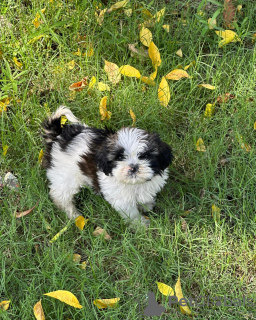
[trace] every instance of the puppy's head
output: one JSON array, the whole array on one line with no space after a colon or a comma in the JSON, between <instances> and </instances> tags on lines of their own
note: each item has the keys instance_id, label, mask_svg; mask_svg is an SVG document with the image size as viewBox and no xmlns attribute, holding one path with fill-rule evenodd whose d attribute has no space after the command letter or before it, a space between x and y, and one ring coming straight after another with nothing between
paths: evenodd
<instances>
[{"instance_id":1,"label":"puppy's head","mask_svg":"<svg viewBox=\"0 0 256 320\"><path fill-rule=\"evenodd\" d=\"M103 171L107 175L112 175L120 182L128 184L137 184L149 181L156 175L161 174L169 165L173 159L172 151L169 145L163 142L157 134L153 133L152 134L137 128L122 128L116 133L107 137L103 145L98 151L96 155L96 159L99 170Z\"/></svg>"}]
</instances>

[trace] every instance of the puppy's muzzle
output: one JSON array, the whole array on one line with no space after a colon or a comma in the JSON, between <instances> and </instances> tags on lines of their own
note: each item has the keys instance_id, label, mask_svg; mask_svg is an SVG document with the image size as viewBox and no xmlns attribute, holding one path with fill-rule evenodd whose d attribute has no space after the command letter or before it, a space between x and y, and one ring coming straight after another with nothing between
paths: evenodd
<instances>
[{"instance_id":1,"label":"puppy's muzzle","mask_svg":"<svg viewBox=\"0 0 256 320\"><path fill-rule=\"evenodd\" d=\"M137 164L133 164L129 165L130 169L128 171L130 175L133 175L137 173L139 169L139 165Z\"/></svg>"}]
</instances>

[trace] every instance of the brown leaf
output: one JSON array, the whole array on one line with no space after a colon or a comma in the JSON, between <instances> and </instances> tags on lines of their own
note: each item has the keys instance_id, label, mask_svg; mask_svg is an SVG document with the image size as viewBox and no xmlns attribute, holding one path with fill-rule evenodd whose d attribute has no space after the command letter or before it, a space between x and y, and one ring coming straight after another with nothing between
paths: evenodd
<instances>
[{"instance_id":1,"label":"brown leaf","mask_svg":"<svg viewBox=\"0 0 256 320\"><path fill-rule=\"evenodd\" d=\"M94 236L101 236L102 234L104 235L104 239L106 240L110 240L111 239L110 235L106 232L106 230L99 227L97 227L93 233Z\"/></svg>"},{"instance_id":2,"label":"brown leaf","mask_svg":"<svg viewBox=\"0 0 256 320\"><path fill-rule=\"evenodd\" d=\"M69 86L69 90L74 91L80 91L84 89L84 86L85 88L88 84L87 81L88 77L84 77L82 80L76 83L74 83Z\"/></svg>"},{"instance_id":3,"label":"brown leaf","mask_svg":"<svg viewBox=\"0 0 256 320\"><path fill-rule=\"evenodd\" d=\"M234 5L233 0L224 0L224 7L223 16L225 28L226 27L230 29L231 28L233 29L232 23L235 21L234 19L236 11L236 7Z\"/></svg>"},{"instance_id":4,"label":"brown leaf","mask_svg":"<svg viewBox=\"0 0 256 320\"><path fill-rule=\"evenodd\" d=\"M235 98L235 97L234 95L229 93L224 93L226 94L220 95L221 96L217 97L217 101L219 104L228 102L230 100Z\"/></svg>"},{"instance_id":5,"label":"brown leaf","mask_svg":"<svg viewBox=\"0 0 256 320\"><path fill-rule=\"evenodd\" d=\"M27 215L32 212L32 211L36 206L38 203L38 201L31 209L21 212L15 212L14 215L16 218L20 218Z\"/></svg>"}]
</instances>

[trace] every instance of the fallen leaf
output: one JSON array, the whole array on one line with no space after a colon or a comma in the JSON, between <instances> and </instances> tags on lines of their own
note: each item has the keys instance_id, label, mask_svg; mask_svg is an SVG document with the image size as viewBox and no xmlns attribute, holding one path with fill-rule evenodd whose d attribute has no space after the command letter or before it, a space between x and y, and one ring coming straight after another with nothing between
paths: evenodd
<instances>
[{"instance_id":1,"label":"fallen leaf","mask_svg":"<svg viewBox=\"0 0 256 320\"><path fill-rule=\"evenodd\" d=\"M149 78L151 77L142 76L141 78L141 82L142 81L147 84L150 85L154 86L155 84L155 82L154 81Z\"/></svg>"},{"instance_id":2,"label":"fallen leaf","mask_svg":"<svg viewBox=\"0 0 256 320\"><path fill-rule=\"evenodd\" d=\"M176 55L180 56L178 57L183 57L183 54L181 49L179 49L176 53Z\"/></svg>"},{"instance_id":3,"label":"fallen leaf","mask_svg":"<svg viewBox=\"0 0 256 320\"><path fill-rule=\"evenodd\" d=\"M227 28L233 28L232 24L234 21L236 10L236 8L233 3L233 0L224 0L224 8L223 15L224 23Z\"/></svg>"},{"instance_id":4,"label":"fallen leaf","mask_svg":"<svg viewBox=\"0 0 256 320\"><path fill-rule=\"evenodd\" d=\"M81 230L83 230L85 225L88 221L90 219L86 219L82 216L78 216L75 220L75 223L77 227Z\"/></svg>"},{"instance_id":5,"label":"fallen leaf","mask_svg":"<svg viewBox=\"0 0 256 320\"><path fill-rule=\"evenodd\" d=\"M81 269L84 270L85 270L87 263L86 261L83 261L80 266Z\"/></svg>"},{"instance_id":6,"label":"fallen leaf","mask_svg":"<svg viewBox=\"0 0 256 320\"><path fill-rule=\"evenodd\" d=\"M130 0L124 0L119 2L118 2L112 5L107 11L109 13L115 10L125 7L129 1Z\"/></svg>"},{"instance_id":7,"label":"fallen leaf","mask_svg":"<svg viewBox=\"0 0 256 320\"><path fill-rule=\"evenodd\" d=\"M169 34L170 30L170 25L162 25L162 26L166 32L167 31Z\"/></svg>"},{"instance_id":8,"label":"fallen leaf","mask_svg":"<svg viewBox=\"0 0 256 320\"><path fill-rule=\"evenodd\" d=\"M41 300L39 301L35 304L33 309L34 315L37 320L45 320L45 317L41 302Z\"/></svg>"},{"instance_id":9,"label":"fallen leaf","mask_svg":"<svg viewBox=\"0 0 256 320\"><path fill-rule=\"evenodd\" d=\"M31 39L28 43L30 44L34 43L43 37L47 38L49 36L42 34L40 35L35 37Z\"/></svg>"},{"instance_id":10,"label":"fallen leaf","mask_svg":"<svg viewBox=\"0 0 256 320\"><path fill-rule=\"evenodd\" d=\"M99 11L101 12L97 13L95 10L95 16L97 21L100 26L101 26L104 20L104 16L107 10L107 8L104 9Z\"/></svg>"},{"instance_id":11,"label":"fallen leaf","mask_svg":"<svg viewBox=\"0 0 256 320\"><path fill-rule=\"evenodd\" d=\"M68 228L66 225L65 227L58 232L50 241L50 243L52 243L56 241Z\"/></svg>"},{"instance_id":12,"label":"fallen leaf","mask_svg":"<svg viewBox=\"0 0 256 320\"><path fill-rule=\"evenodd\" d=\"M75 67L75 60L73 60L71 61L66 64L68 69L71 70Z\"/></svg>"},{"instance_id":13,"label":"fallen leaf","mask_svg":"<svg viewBox=\"0 0 256 320\"><path fill-rule=\"evenodd\" d=\"M236 9L237 9L237 10L239 13L242 9L242 5L238 5Z\"/></svg>"},{"instance_id":14,"label":"fallen leaf","mask_svg":"<svg viewBox=\"0 0 256 320\"><path fill-rule=\"evenodd\" d=\"M110 299L97 299L93 301L94 305L98 307L100 309L106 308L109 307L115 308L117 303L120 301L120 298L114 298Z\"/></svg>"},{"instance_id":15,"label":"fallen leaf","mask_svg":"<svg viewBox=\"0 0 256 320\"><path fill-rule=\"evenodd\" d=\"M162 79L159 85L158 92L158 98L162 106L167 107L168 103L170 99L170 91L169 86L165 78L166 77L162 77Z\"/></svg>"},{"instance_id":16,"label":"fallen leaf","mask_svg":"<svg viewBox=\"0 0 256 320\"><path fill-rule=\"evenodd\" d=\"M93 233L94 236L99 236L104 235L104 239L106 240L110 240L111 239L110 235L106 232L106 230L99 227L97 227Z\"/></svg>"},{"instance_id":17,"label":"fallen leaf","mask_svg":"<svg viewBox=\"0 0 256 320\"><path fill-rule=\"evenodd\" d=\"M202 152L206 152L206 148L202 139L200 137L196 143L196 150Z\"/></svg>"},{"instance_id":18,"label":"fallen leaf","mask_svg":"<svg viewBox=\"0 0 256 320\"><path fill-rule=\"evenodd\" d=\"M152 41L152 34L150 30L148 28L142 27L140 33L140 39L141 43L147 47L149 47L149 46Z\"/></svg>"},{"instance_id":19,"label":"fallen leaf","mask_svg":"<svg viewBox=\"0 0 256 320\"><path fill-rule=\"evenodd\" d=\"M88 78L89 77L84 77L82 80L76 83L74 83L69 86L69 90L74 91L80 91L84 89L88 84L87 82Z\"/></svg>"},{"instance_id":20,"label":"fallen leaf","mask_svg":"<svg viewBox=\"0 0 256 320\"><path fill-rule=\"evenodd\" d=\"M110 91L110 87L106 84L102 82L98 82L98 85L97 83L99 91Z\"/></svg>"},{"instance_id":21,"label":"fallen leaf","mask_svg":"<svg viewBox=\"0 0 256 320\"><path fill-rule=\"evenodd\" d=\"M84 56L90 57L93 56L94 52L94 51L93 47L90 43L89 48L83 55Z\"/></svg>"},{"instance_id":22,"label":"fallen leaf","mask_svg":"<svg viewBox=\"0 0 256 320\"><path fill-rule=\"evenodd\" d=\"M156 21L154 22L159 22L163 17L165 13L165 8L162 9L156 13L153 17L153 19Z\"/></svg>"},{"instance_id":23,"label":"fallen leaf","mask_svg":"<svg viewBox=\"0 0 256 320\"><path fill-rule=\"evenodd\" d=\"M217 20L215 19L209 18L208 21L208 25L210 30L215 28L217 24Z\"/></svg>"},{"instance_id":24,"label":"fallen leaf","mask_svg":"<svg viewBox=\"0 0 256 320\"><path fill-rule=\"evenodd\" d=\"M142 78L141 77L141 75L139 71L135 68L129 65L124 65L119 68L119 72L124 75L130 77Z\"/></svg>"},{"instance_id":25,"label":"fallen leaf","mask_svg":"<svg viewBox=\"0 0 256 320\"><path fill-rule=\"evenodd\" d=\"M18 61L16 57L14 57L13 60L18 69L21 69L23 65L22 64L22 63Z\"/></svg>"},{"instance_id":26,"label":"fallen leaf","mask_svg":"<svg viewBox=\"0 0 256 320\"><path fill-rule=\"evenodd\" d=\"M206 88L210 90L215 90L216 88L216 87L209 84L199 84L198 87L202 87Z\"/></svg>"},{"instance_id":27,"label":"fallen leaf","mask_svg":"<svg viewBox=\"0 0 256 320\"><path fill-rule=\"evenodd\" d=\"M178 300L179 302L182 299L184 299L183 293L182 293L180 277L179 277L177 282L175 286L175 293ZM187 305L185 306L180 306L181 312L184 314L191 316L192 314L192 313L189 307Z\"/></svg>"},{"instance_id":28,"label":"fallen leaf","mask_svg":"<svg viewBox=\"0 0 256 320\"><path fill-rule=\"evenodd\" d=\"M214 205L212 205L212 217L214 218L215 222L219 223L220 221L220 213L221 209Z\"/></svg>"},{"instance_id":29,"label":"fallen leaf","mask_svg":"<svg viewBox=\"0 0 256 320\"><path fill-rule=\"evenodd\" d=\"M82 54L81 50L80 49L79 47L77 51L78 52L73 52L73 54L77 56L81 56Z\"/></svg>"},{"instance_id":30,"label":"fallen leaf","mask_svg":"<svg viewBox=\"0 0 256 320\"><path fill-rule=\"evenodd\" d=\"M125 9L124 12L126 16L131 17L132 15L132 9Z\"/></svg>"},{"instance_id":31,"label":"fallen leaf","mask_svg":"<svg viewBox=\"0 0 256 320\"><path fill-rule=\"evenodd\" d=\"M5 301L1 301L0 304L0 309L4 311L8 310L9 306L11 301L9 300Z\"/></svg>"},{"instance_id":32,"label":"fallen leaf","mask_svg":"<svg viewBox=\"0 0 256 320\"><path fill-rule=\"evenodd\" d=\"M187 228L187 224L186 220L181 217L182 225L181 224L182 230L186 232Z\"/></svg>"},{"instance_id":33,"label":"fallen leaf","mask_svg":"<svg viewBox=\"0 0 256 320\"><path fill-rule=\"evenodd\" d=\"M205 113L204 112L205 117L212 117L214 114L215 110L214 106L216 105L214 104L210 104L209 102L206 106Z\"/></svg>"},{"instance_id":34,"label":"fallen leaf","mask_svg":"<svg viewBox=\"0 0 256 320\"><path fill-rule=\"evenodd\" d=\"M156 78L157 74L157 67L154 72L148 77L152 80L154 80Z\"/></svg>"},{"instance_id":35,"label":"fallen leaf","mask_svg":"<svg viewBox=\"0 0 256 320\"><path fill-rule=\"evenodd\" d=\"M78 263L80 263L81 259L81 255L79 254L73 254L73 262Z\"/></svg>"},{"instance_id":36,"label":"fallen leaf","mask_svg":"<svg viewBox=\"0 0 256 320\"><path fill-rule=\"evenodd\" d=\"M240 137L238 134L238 139L242 149L243 149L247 152L250 152L251 150L251 146L248 144L244 143L243 138L240 134Z\"/></svg>"},{"instance_id":37,"label":"fallen leaf","mask_svg":"<svg viewBox=\"0 0 256 320\"><path fill-rule=\"evenodd\" d=\"M21 212L15 212L14 215L16 218L20 218L25 216L32 212L32 211L36 206L38 203L36 203L31 209Z\"/></svg>"},{"instance_id":38,"label":"fallen leaf","mask_svg":"<svg viewBox=\"0 0 256 320\"><path fill-rule=\"evenodd\" d=\"M235 98L235 97L234 95L229 93L226 93L217 97L217 101L219 104L228 102L230 100Z\"/></svg>"},{"instance_id":39,"label":"fallen leaf","mask_svg":"<svg viewBox=\"0 0 256 320\"><path fill-rule=\"evenodd\" d=\"M8 110L7 109L7 104L3 103L5 102L0 101L0 114L4 111Z\"/></svg>"},{"instance_id":40,"label":"fallen leaf","mask_svg":"<svg viewBox=\"0 0 256 320\"><path fill-rule=\"evenodd\" d=\"M60 121L62 129L63 127L67 121L68 120L66 116L61 116L61 120Z\"/></svg>"},{"instance_id":41,"label":"fallen leaf","mask_svg":"<svg viewBox=\"0 0 256 320\"><path fill-rule=\"evenodd\" d=\"M31 22L34 24L35 28L38 28L40 26L41 22L40 20L39 22L40 16L39 12L37 12L36 15L35 19ZM47 8L43 8L42 10L41 8L41 13L44 13L46 9Z\"/></svg>"},{"instance_id":42,"label":"fallen leaf","mask_svg":"<svg viewBox=\"0 0 256 320\"><path fill-rule=\"evenodd\" d=\"M196 65L195 64L195 60L193 60L190 64L185 66L184 69L185 70L186 70L192 66Z\"/></svg>"},{"instance_id":43,"label":"fallen leaf","mask_svg":"<svg viewBox=\"0 0 256 320\"><path fill-rule=\"evenodd\" d=\"M108 76L109 81L113 84L117 84L120 80L121 78L121 74L119 72L119 67L115 64L111 62L109 62L105 60L105 64L104 69Z\"/></svg>"},{"instance_id":44,"label":"fallen leaf","mask_svg":"<svg viewBox=\"0 0 256 320\"><path fill-rule=\"evenodd\" d=\"M89 83L88 87L89 91L93 89L94 88L97 81L95 76L92 76L92 77Z\"/></svg>"},{"instance_id":45,"label":"fallen leaf","mask_svg":"<svg viewBox=\"0 0 256 320\"><path fill-rule=\"evenodd\" d=\"M107 96L106 96L102 98L100 102L99 110L101 115L101 120L108 120L110 119L112 114L111 112L107 110Z\"/></svg>"},{"instance_id":46,"label":"fallen leaf","mask_svg":"<svg viewBox=\"0 0 256 320\"><path fill-rule=\"evenodd\" d=\"M165 284L160 282L156 282L158 287L158 289L163 295L168 296L174 296L174 290L169 286Z\"/></svg>"},{"instance_id":47,"label":"fallen leaf","mask_svg":"<svg viewBox=\"0 0 256 320\"><path fill-rule=\"evenodd\" d=\"M4 155L2 156L6 156L9 146L7 145L3 145L2 150L3 150L2 154Z\"/></svg>"},{"instance_id":48,"label":"fallen leaf","mask_svg":"<svg viewBox=\"0 0 256 320\"><path fill-rule=\"evenodd\" d=\"M159 51L157 47L154 43L153 40L149 45L148 50L149 56L152 61L152 63L154 67L155 68L156 68L161 65L161 59Z\"/></svg>"},{"instance_id":49,"label":"fallen leaf","mask_svg":"<svg viewBox=\"0 0 256 320\"><path fill-rule=\"evenodd\" d=\"M218 47L220 48L225 45L231 42L235 42L240 41L241 43L241 40L237 34L234 31L230 30L227 30L223 31L215 31L216 34L222 38L224 39L220 41Z\"/></svg>"},{"instance_id":50,"label":"fallen leaf","mask_svg":"<svg viewBox=\"0 0 256 320\"><path fill-rule=\"evenodd\" d=\"M177 69L173 70L166 75L165 78L169 80L180 80L182 78L188 78L190 77L188 73L185 71L180 69Z\"/></svg>"},{"instance_id":51,"label":"fallen leaf","mask_svg":"<svg viewBox=\"0 0 256 320\"><path fill-rule=\"evenodd\" d=\"M137 49L136 47L135 49L136 44L128 44L128 47L131 52L131 56L133 57L138 54L139 58L143 59L144 57L148 57L148 50L146 48L142 47Z\"/></svg>"},{"instance_id":52,"label":"fallen leaf","mask_svg":"<svg viewBox=\"0 0 256 320\"><path fill-rule=\"evenodd\" d=\"M132 110L131 108L130 110L130 114L133 121L132 126L135 126L136 120L136 115L135 114Z\"/></svg>"},{"instance_id":53,"label":"fallen leaf","mask_svg":"<svg viewBox=\"0 0 256 320\"><path fill-rule=\"evenodd\" d=\"M256 122L254 122L254 130L256 130Z\"/></svg>"},{"instance_id":54,"label":"fallen leaf","mask_svg":"<svg viewBox=\"0 0 256 320\"><path fill-rule=\"evenodd\" d=\"M81 309L82 307L79 302L75 295L74 296L71 292L64 290L58 290L56 291L50 292L43 295L49 296L53 298L57 299L67 304L76 308Z\"/></svg>"}]
</instances>

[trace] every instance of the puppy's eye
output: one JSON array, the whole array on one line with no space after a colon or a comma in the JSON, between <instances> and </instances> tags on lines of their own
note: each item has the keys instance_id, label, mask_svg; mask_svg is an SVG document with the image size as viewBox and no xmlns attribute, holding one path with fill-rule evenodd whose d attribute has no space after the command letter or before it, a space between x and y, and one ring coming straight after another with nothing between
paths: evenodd
<instances>
[{"instance_id":1,"label":"puppy's eye","mask_svg":"<svg viewBox=\"0 0 256 320\"><path fill-rule=\"evenodd\" d=\"M149 152L143 152L145 153L140 153L138 154L138 158L141 160L147 159L149 156L150 155Z\"/></svg>"},{"instance_id":2,"label":"puppy's eye","mask_svg":"<svg viewBox=\"0 0 256 320\"><path fill-rule=\"evenodd\" d=\"M120 161L124 160L124 155L120 154L118 155L117 155L115 159L116 161Z\"/></svg>"}]
</instances>

